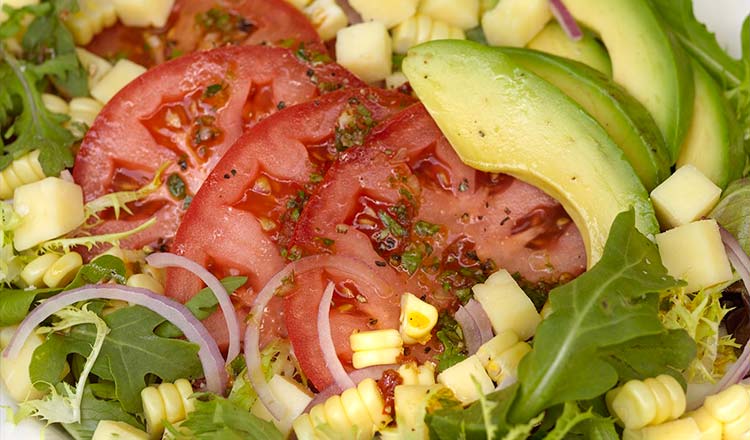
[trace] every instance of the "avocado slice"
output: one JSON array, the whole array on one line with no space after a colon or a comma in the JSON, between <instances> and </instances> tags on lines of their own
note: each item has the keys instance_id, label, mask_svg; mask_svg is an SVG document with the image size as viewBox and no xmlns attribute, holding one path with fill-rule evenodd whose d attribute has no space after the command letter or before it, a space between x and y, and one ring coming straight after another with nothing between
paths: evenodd
<instances>
[{"instance_id":1,"label":"avocado slice","mask_svg":"<svg viewBox=\"0 0 750 440\"><path fill-rule=\"evenodd\" d=\"M652 117L643 105L602 73L583 64L541 52L525 49L503 48L503 52L507 54L513 61L548 81L560 89L575 101L597 120L621 149L645 187L649 191L670 175L670 158L661 134Z\"/></svg>"},{"instance_id":2,"label":"avocado slice","mask_svg":"<svg viewBox=\"0 0 750 440\"><path fill-rule=\"evenodd\" d=\"M591 67L603 73L609 77L612 77L612 67L610 58L604 46L599 42L594 34L588 29L582 29L583 33L583 37L579 40L575 41L568 37L560 25L555 21L551 21L546 25L544 29L531 40L527 45L528 48L570 59L578 61Z\"/></svg>"},{"instance_id":3,"label":"avocado slice","mask_svg":"<svg viewBox=\"0 0 750 440\"><path fill-rule=\"evenodd\" d=\"M693 60L692 64L695 87L693 118L680 152L677 162L678 167L691 163L716 184L723 189L732 181L742 176L745 161L742 134L733 115L734 113L724 96L722 89L700 64Z\"/></svg>"},{"instance_id":4,"label":"avocado slice","mask_svg":"<svg viewBox=\"0 0 750 440\"><path fill-rule=\"evenodd\" d=\"M691 120L694 90L689 59L681 47L666 30L650 2L646 0L565 0L566 7L579 22L598 34L606 47L612 62L613 78L646 107L653 116L665 139L673 164L677 159L680 147Z\"/></svg>"},{"instance_id":5,"label":"avocado slice","mask_svg":"<svg viewBox=\"0 0 750 440\"><path fill-rule=\"evenodd\" d=\"M600 259L611 226L618 212L635 209L637 228L646 235L658 232L658 224L646 191L622 152L597 122L577 104L556 87L514 63L501 49L487 47L470 41L442 40L423 44L412 48L403 62L403 70L411 85L464 163L483 171L507 173L536 186L561 202L580 230L586 247L589 267Z\"/></svg>"}]
</instances>

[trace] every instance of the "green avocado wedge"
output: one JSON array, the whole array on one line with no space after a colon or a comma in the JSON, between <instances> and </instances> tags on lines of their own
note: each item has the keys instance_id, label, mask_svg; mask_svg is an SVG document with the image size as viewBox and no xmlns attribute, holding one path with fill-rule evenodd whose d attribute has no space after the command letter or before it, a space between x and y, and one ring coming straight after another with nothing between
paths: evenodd
<instances>
[{"instance_id":1,"label":"green avocado wedge","mask_svg":"<svg viewBox=\"0 0 750 440\"><path fill-rule=\"evenodd\" d=\"M579 40L575 41L568 37L560 25L555 21L550 21L541 32L534 37L526 46L528 48L570 59L583 63L595 69L609 77L612 77L612 68L611 61L605 47L600 43L592 32L586 29L582 29L583 33L583 37Z\"/></svg>"},{"instance_id":2,"label":"green avocado wedge","mask_svg":"<svg viewBox=\"0 0 750 440\"><path fill-rule=\"evenodd\" d=\"M577 104L556 87L514 63L502 50L467 41L443 40L423 44L412 48L403 62L403 70L411 85L464 163L483 171L507 173L536 186L561 202L580 230L586 247L589 268L599 260L615 217L621 212L634 208L637 228L644 234L658 233L658 225L646 191L622 152L597 122Z\"/></svg>"},{"instance_id":3,"label":"green avocado wedge","mask_svg":"<svg viewBox=\"0 0 750 440\"><path fill-rule=\"evenodd\" d=\"M717 185L723 189L732 181L742 176L745 161L742 134L732 116L734 113L724 96L722 89L718 84L697 62L693 60L695 90L694 101L694 110L691 124L681 149L677 162L678 167L688 164L692 164Z\"/></svg>"},{"instance_id":4,"label":"green avocado wedge","mask_svg":"<svg viewBox=\"0 0 750 440\"><path fill-rule=\"evenodd\" d=\"M664 137L669 150L672 163L676 161L683 140L691 120L694 90L690 62L684 51L665 28L649 0L565 0L565 5L577 21L599 35L606 47L612 62L613 79L644 105L653 116Z\"/></svg>"},{"instance_id":5,"label":"green avocado wedge","mask_svg":"<svg viewBox=\"0 0 750 440\"><path fill-rule=\"evenodd\" d=\"M604 74L581 63L544 53L527 49L503 48L503 52L510 57L512 61L529 70L560 89L593 116L622 150L646 189L650 191L670 175L670 157L660 132L649 112L634 98L621 87L610 80Z\"/></svg>"}]
</instances>

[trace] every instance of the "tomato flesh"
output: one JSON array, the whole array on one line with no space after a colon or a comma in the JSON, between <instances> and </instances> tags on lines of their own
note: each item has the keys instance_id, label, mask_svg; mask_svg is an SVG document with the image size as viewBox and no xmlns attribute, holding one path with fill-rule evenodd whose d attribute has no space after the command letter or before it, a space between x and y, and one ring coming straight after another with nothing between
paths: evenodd
<instances>
[{"instance_id":1,"label":"tomato flesh","mask_svg":"<svg viewBox=\"0 0 750 440\"><path fill-rule=\"evenodd\" d=\"M322 90L363 85L360 81L340 66L333 64L312 64L302 61L287 49L256 46L224 48L192 54L153 68L127 86L106 105L82 142L73 171L74 180L82 186L87 201L111 192L136 189L151 180L161 164L170 164L164 175L165 182L156 193L132 205L132 215L125 213L118 219L105 213L103 222L88 231L95 234L125 231L133 228L152 215L157 218L157 225L120 242L124 248L140 248L147 245L157 248L167 248L192 197L223 154L246 129L281 108L310 100L320 95Z\"/></svg>"}]
</instances>

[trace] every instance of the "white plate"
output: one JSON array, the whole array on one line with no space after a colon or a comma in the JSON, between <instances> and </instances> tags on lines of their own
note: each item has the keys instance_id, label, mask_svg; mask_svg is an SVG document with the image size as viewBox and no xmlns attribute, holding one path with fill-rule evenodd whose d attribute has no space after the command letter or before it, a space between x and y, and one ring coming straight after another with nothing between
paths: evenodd
<instances>
[{"instance_id":1,"label":"white plate","mask_svg":"<svg viewBox=\"0 0 750 440\"><path fill-rule=\"evenodd\" d=\"M731 54L738 57L741 49L740 34L741 26L744 19L750 12L750 0L694 0L696 14L715 33ZM21 440L41 438L42 424L36 421L28 420L16 427L6 421L4 406L15 406L6 392L4 385L0 379L0 440ZM44 435L44 440L63 440L67 438L60 430L48 428Z\"/></svg>"}]
</instances>

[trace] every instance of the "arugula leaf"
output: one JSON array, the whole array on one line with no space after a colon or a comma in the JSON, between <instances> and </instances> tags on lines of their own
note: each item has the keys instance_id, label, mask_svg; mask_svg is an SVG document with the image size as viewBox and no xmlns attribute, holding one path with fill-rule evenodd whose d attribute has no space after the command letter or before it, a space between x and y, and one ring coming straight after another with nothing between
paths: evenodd
<instances>
[{"instance_id":1,"label":"arugula leaf","mask_svg":"<svg viewBox=\"0 0 750 440\"><path fill-rule=\"evenodd\" d=\"M614 222L601 259L595 266L575 280L553 290L550 294L551 305L554 312L538 326L534 341L534 349L522 359L518 371L519 387L512 406L509 419L517 423L526 422L548 408L564 402L591 399L605 393L618 383L618 372L600 350L616 345L624 349L646 336L661 334L665 330L658 317L658 292L682 284L669 276L661 263L657 248L649 239L639 233L634 226L635 213L631 210L618 215ZM689 344L685 349L694 350Z\"/></svg>"},{"instance_id":2,"label":"arugula leaf","mask_svg":"<svg viewBox=\"0 0 750 440\"><path fill-rule=\"evenodd\" d=\"M750 254L750 178L744 178L731 183L724 192L720 201L710 214L709 216L717 220L719 224L735 236L746 253Z\"/></svg>"},{"instance_id":3,"label":"arugula leaf","mask_svg":"<svg viewBox=\"0 0 750 440\"><path fill-rule=\"evenodd\" d=\"M93 260L89 263L81 267L73 280L64 290L69 290L77 288L87 284L96 284L103 280L109 280L114 281L119 284L125 284L127 280L126 277L126 270L124 262L120 259L112 255L101 255Z\"/></svg>"},{"instance_id":4,"label":"arugula leaf","mask_svg":"<svg viewBox=\"0 0 750 440\"><path fill-rule=\"evenodd\" d=\"M437 338L443 344L443 351L435 357L438 361L437 372L442 371L466 359L466 349L464 339L459 324L448 312L444 312L439 315L437 326L439 329L436 333Z\"/></svg>"},{"instance_id":5,"label":"arugula leaf","mask_svg":"<svg viewBox=\"0 0 750 440\"><path fill-rule=\"evenodd\" d=\"M494 434L498 436L504 436L509 433L506 416L513 395L516 389L516 385L512 386L485 396L486 401L483 407L479 401L465 409L451 394L447 396L437 392L428 401L425 421L430 431L430 438L435 438L443 440L451 440L460 438L467 439L486 440L487 436L485 419L488 414L484 411L487 406L487 402L491 402L489 416L497 428Z\"/></svg>"},{"instance_id":6,"label":"arugula leaf","mask_svg":"<svg viewBox=\"0 0 750 440\"><path fill-rule=\"evenodd\" d=\"M193 296L185 305L196 318L203 321L216 311L218 305L218 301L215 295L210 288L206 287ZM171 322L164 322L157 327L154 332L157 336L168 338L176 338L182 336L182 332ZM221 280L222 284L229 294L230 294L246 283L248 277L237 276L233 277L227 277Z\"/></svg>"},{"instance_id":7,"label":"arugula leaf","mask_svg":"<svg viewBox=\"0 0 750 440\"><path fill-rule=\"evenodd\" d=\"M180 425L180 429L185 429L190 432L189 436L176 431L176 439L207 440L283 440L283 435L272 423L261 419L248 412L231 401L215 395L206 394L199 397L196 401L196 409L188 415L187 419Z\"/></svg>"},{"instance_id":8,"label":"arugula leaf","mask_svg":"<svg viewBox=\"0 0 750 440\"><path fill-rule=\"evenodd\" d=\"M0 327L14 325L20 323L28 314L31 307L35 300L49 297L59 292L61 289L37 289L33 290L15 289L8 289L2 288L0 291Z\"/></svg>"},{"instance_id":9,"label":"arugula leaf","mask_svg":"<svg viewBox=\"0 0 750 440\"><path fill-rule=\"evenodd\" d=\"M160 315L137 305L116 310L103 318L111 331L104 341L100 355L96 362L92 371L98 378L115 382L117 398L127 412L136 413L142 411L140 395L141 390L146 387L146 376L152 374L168 382L181 378L193 379L201 377L202 371L197 355L198 346L187 341L157 337L152 331L165 320ZM78 326L66 335L58 335L51 337L37 349L31 363L30 370L32 382L43 380L54 383L62 374L55 366L60 365L60 357L64 358L71 353L77 353L84 356L88 355L95 333L91 326ZM50 343L61 347L49 347Z\"/></svg>"},{"instance_id":10,"label":"arugula leaf","mask_svg":"<svg viewBox=\"0 0 750 440\"><path fill-rule=\"evenodd\" d=\"M614 430L614 420L610 418L605 418L594 413L592 407L583 412L577 402L566 402L563 407L563 411L556 421L553 429L546 434L545 440L561 440L571 438L577 427L587 422L592 422L596 421L596 424L582 427L578 432L584 432L601 424L605 425L609 424L615 435L614 439L619 439ZM594 438L592 437L583 437L586 438Z\"/></svg>"},{"instance_id":11,"label":"arugula leaf","mask_svg":"<svg viewBox=\"0 0 750 440\"><path fill-rule=\"evenodd\" d=\"M93 392L95 384L91 384L84 389L83 398L81 404L81 422L73 424L64 424L63 427L75 440L90 440L100 420L107 420L125 422L139 429L145 429L144 425L134 416L124 411L118 402L111 400L98 399Z\"/></svg>"}]
</instances>

